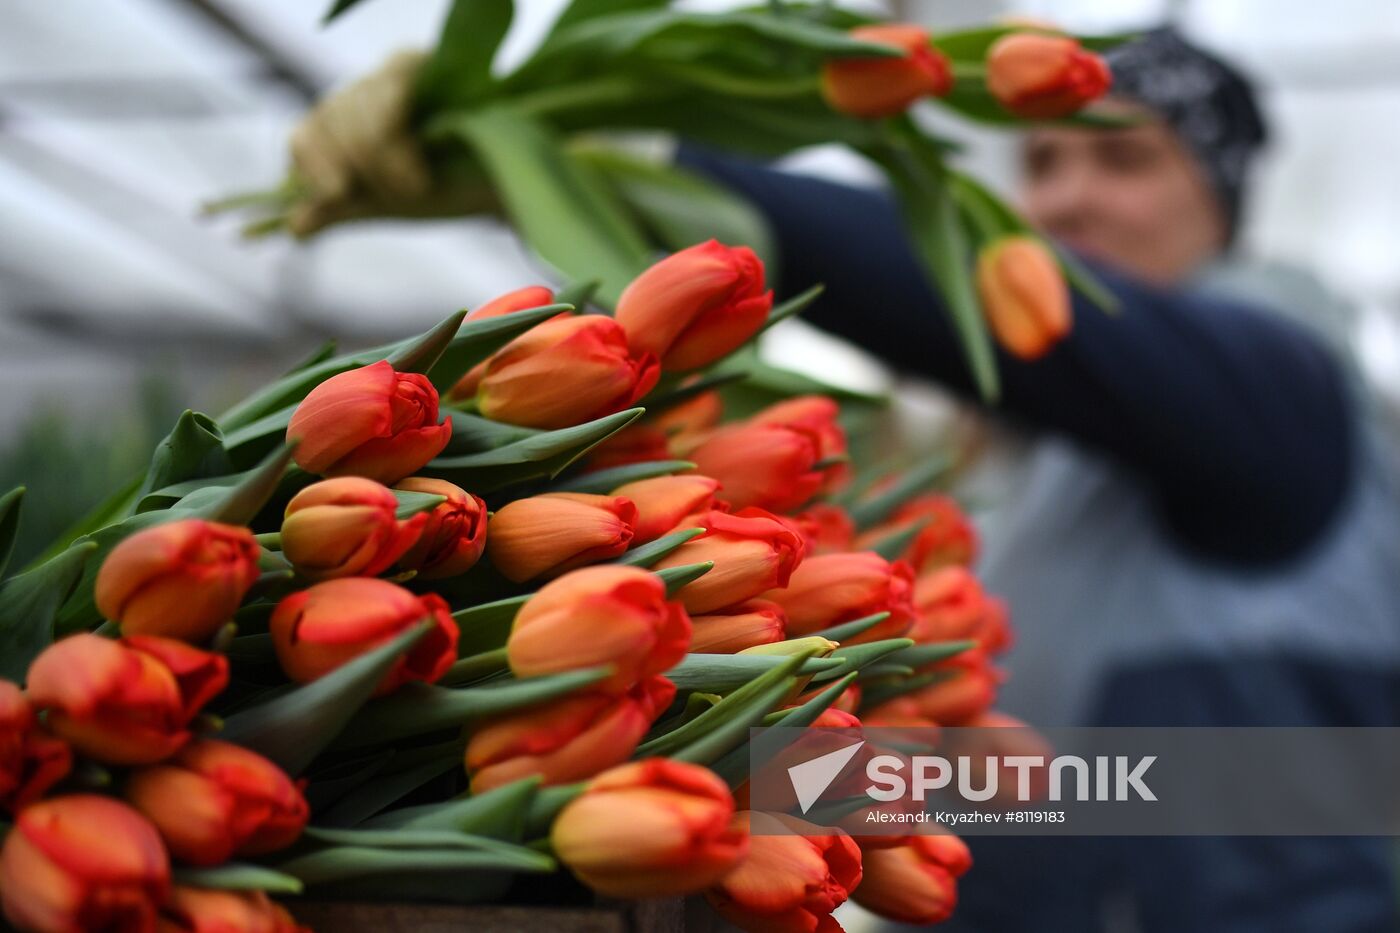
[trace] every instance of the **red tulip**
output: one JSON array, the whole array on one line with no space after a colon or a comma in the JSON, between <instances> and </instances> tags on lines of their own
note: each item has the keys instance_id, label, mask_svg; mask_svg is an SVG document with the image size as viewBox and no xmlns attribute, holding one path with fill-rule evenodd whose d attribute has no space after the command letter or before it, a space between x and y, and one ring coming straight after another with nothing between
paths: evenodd
<instances>
[{"instance_id":1,"label":"red tulip","mask_svg":"<svg viewBox=\"0 0 1400 933\"><path fill-rule=\"evenodd\" d=\"M1033 360L1043 356L1068 334L1072 326L1069 292L1055 259L1039 241L1025 236L1006 236L983 248L977 260L976 278L983 308L995 337L1006 351L1022 359Z\"/></svg>"},{"instance_id":2,"label":"red tulip","mask_svg":"<svg viewBox=\"0 0 1400 933\"><path fill-rule=\"evenodd\" d=\"M965 843L955 835L947 832L906 836L897 846L862 847L864 875L860 884L853 893L854 902L884 918L907 924L930 925L943 922L952 915L957 899L956 880L971 867L972 857Z\"/></svg>"},{"instance_id":3,"label":"red tulip","mask_svg":"<svg viewBox=\"0 0 1400 933\"><path fill-rule=\"evenodd\" d=\"M822 70L822 90L824 98L833 109L860 118L873 119L899 114L924 96L945 96L953 87L951 67L946 57L931 45L928 31L914 25L887 23L864 26L851 30L851 38L898 47L906 54L896 57L846 57L828 60Z\"/></svg>"},{"instance_id":4,"label":"red tulip","mask_svg":"<svg viewBox=\"0 0 1400 933\"><path fill-rule=\"evenodd\" d=\"M1066 36L1027 32L1006 35L991 46L986 59L988 89L1006 109L1019 116L1031 119L1052 119L1067 116L1104 94L1112 82L1108 66L1101 57L1083 49L1077 40Z\"/></svg>"},{"instance_id":5,"label":"red tulip","mask_svg":"<svg viewBox=\"0 0 1400 933\"><path fill-rule=\"evenodd\" d=\"M735 653L754 646L774 643L785 639L786 616L780 606L770 601L753 599L717 612L692 618L693 632L690 651L701 653Z\"/></svg>"},{"instance_id":6,"label":"red tulip","mask_svg":"<svg viewBox=\"0 0 1400 933\"><path fill-rule=\"evenodd\" d=\"M821 554L853 551L856 534L854 522L846 510L834 504L817 502L792 517L803 533L809 554Z\"/></svg>"},{"instance_id":7,"label":"red tulip","mask_svg":"<svg viewBox=\"0 0 1400 933\"><path fill-rule=\"evenodd\" d=\"M126 799L155 825L173 857L194 865L217 865L236 855L256 855L283 849L298 839L309 815L308 805L297 785L273 763L254 752L229 742L206 739L191 742L169 761L135 771L126 784Z\"/></svg>"},{"instance_id":8,"label":"red tulip","mask_svg":"<svg viewBox=\"0 0 1400 933\"><path fill-rule=\"evenodd\" d=\"M435 594L417 595L391 582L373 578L352 577L323 582L282 599L272 614L269 625L273 643L282 668L293 681L309 683L424 621L432 622L432 628L392 666L375 691L376 696L387 694L409 681L436 682L456 660L458 628L445 601Z\"/></svg>"},{"instance_id":9,"label":"red tulip","mask_svg":"<svg viewBox=\"0 0 1400 933\"><path fill-rule=\"evenodd\" d=\"M907 695L884 702L873 708L862 712L861 717L863 725L868 728L911 730L917 730L923 734L918 737L920 741L929 741L928 732L939 729L939 724L921 712L917 700Z\"/></svg>"},{"instance_id":10,"label":"red tulip","mask_svg":"<svg viewBox=\"0 0 1400 933\"><path fill-rule=\"evenodd\" d=\"M694 514L709 511L714 505L715 492L719 487L718 480L697 474L662 476L628 483L614 490L612 495L630 500L635 504L637 511L633 544L646 543L680 528L682 519Z\"/></svg>"},{"instance_id":11,"label":"red tulip","mask_svg":"<svg viewBox=\"0 0 1400 933\"><path fill-rule=\"evenodd\" d=\"M418 471L444 449L451 435L451 421L438 424L438 394L425 375L396 372L387 360L333 376L312 389L292 414L287 431L287 439L300 441L294 453L296 463L309 473L328 476L360 476L390 484Z\"/></svg>"},{"instance_id":12,"label":"red tulip","mask_svg":"<svg viewBox=\"0 0 1400 933\"><path fill-rule=\"evenodd\" d=\"M726 920L752 933L775 931L813 931L831 928L823 925L833 910L843 904L862 879L861 851L853 840L840 830L827 830L787 815L743 810L735 820L749 836L749 856L707 893L710 902Z\"/></svg>"},{"instance_id":13,"label":"red tulip","mask_svg":"<svg viewBox=\"0 0 1400 933\"><path fill-rule=\"evenodd\" d=\"M550 838L555 851L575 875L594 890L607 896L627 898L671 897L700 891L732 872L747 851L747 839L734 823L734 802L728 787L713 773L696 765L655 757L617 767L592 780L581 795L569 803L556 819Z\"/></svg>"},{"instance_id":14,"label":"red tulip","mask_svg":"<svg viewBox=\"0 0 1400 933\"><path fill-rule=\"evenodd\" d=\"M861 534L858 546L865 546L920 521L926 522L911 541L905 556L920 574L950 565L970 566L975 560L978 550L978 537L976 529L954 499L946 495L930 493L913 498L898 508L887 523Z\"/></svg>"},{"instance_id":15,"label":"red tulip","mask_svg":"<svg viewBox=\"0 0 1400 933\"><path fill-rule=\"evenodd\" d=\"M418 580L434 580L458 575L474 567L485 549L488 513L483 500L446 481L435 479L412 477L396 484L395 489L445 496L446 500L426 513L426 524L416 543L399 559L399 566L416 571Z\"/></svg>"},{"instance_id":16,"label":"red tulip","mask_svg":"<svg viewBox=\"0 0 1400 933\"><path fill-rule=\"evenodd\" d=\"M286 909L273 901L262 891L204 889L176 886L162 910L160 933L310 933L309 929L296 923Z\"/></svg>"},{"instance_id":17,"label":"red tulip","mask_svg":"<svg viewBox=\"0 0 1400 933\"><path fill-rule=\"evenodd\" d=\"M823 468L819 468L820 444L811 432L789 426L742 423L717 429L686 455L700 473L720 481L723 498L737 509L755 507L782 513L802 506L822 489L827 477Z\"/></svg>"},{"instance_id":18,"label":"red tulip","mask_svg":"<svg viewBox=\"0 0 1400 933\"><path fill-rule=\"evenodd\" d=\"M723 414L723 401L717 390L710 389L648 417L647 423L661 430L676 443L684 447L689 439L708 431L719 423Z\"/></svg>"},{"instance_id":19,"label":"red tulip","mask_svg":"<svg viewBox=\"0 0 1400 933\"><path fill-rule=\"evenodd\" d=\"M0 681L0 808L14 813L42 797L50 787L66 776L71 768L71 752L65 743L45 733L37 722L28 700L17 686L7 681Z\"/></svg>"},{"instance_id":20,"label":"red tulip","mask_svg":"<svg viewBox=\"0 0 1400 933\"><path fill-rule=\"evenodd\" d=\"M349 576L374 576L386 570L419 540L429 516L421 512L401 522L396 516L399 503L390 489L375 481L358 477L344 476L315 483L298 492L287 505L281 530L282 555L304 576L316 581Z\"/></svg>"},{"instance_id":21,"label":"red tulip","mask_svg":"<svg viewBox=\"0 0 1400 933\"><path fill-rule=\"evenodd\" d=\"M27 677L28 694L34 709L44 712L47 727L82 753L112 764L142 764L158 761L174 753L190 739L189 723L207 701L222 691L228 681L228 665L224 656L201 651L174 640L142 636L111 640L90 634L79 634L61 640L43 651L30 666Z\"/></svg>"},{"instance_id":22,"label":"red tulip","mask_svg":"<svg viewBox=\"0 0 1400 933\"><path fill-rule=\"evenodd\" d=\"M794 572L786 588L772 590L764 596L780 605L788 615L788 636L807 635L830 627L878 613L889 612L888 618L846 642L858 643L899 637L909 630L915 620L913 601L914 581L912 569L903 561L891 562L872 551L820 555L807 558Z\"/></svg>"},{"instance_id":23,"label":"red tulip","mask_svg":"<svg viewBox=\"0 0 1400 933\"><path fill-rule=\"evenodd\" d=\"M786 586L794 570L803 559L805 546L802 537L788 522L759 509L749 509L733 515L713 510L697 519L707 532L671 552L652 568L659 569L713 561L715 566L707 573L683 587L677 595L692 614L710 613L752 598L772 588Z\"/></svg>"},{"instance_id":24,"label":"red tulip","mask_svg":"<svg viewBox=\"0 0 1400 933\"><path fill-rule=\"evenodd\" d=\"M465 756L473 793L480 793L529 776L538 776L546 787L583 780L627 760L658 716L669 706L675 694L675 686L663 676L644 678L620 696L593 690L489 721L471 733Z\"/></svg>"},{"instance_id":25,"label":"red tulip","mask_svg":"<svg viewBox=\"0 0 1400 933\"><path fill-rule=\"evenodd\" d=\"M615 672L595 689L619 692L647 677L664 672L680 661L690 645L691 623L680 603L668 601L664 582L654 574L636 567L610 565L579 569L548 584L527 601L516 616L507 644L511 669L521 678L609 665Z\"/></svg>"},{"instance_id":26,"label":"red tulip","mask_svg":"<svg viewBox=\"0 0 1400 933\"><path fill-rule=\"evenodd\" d=\"M823 475L822 491L828 493L836 491L848 481L851 473L847 458L847 440L845 432L838 421L839 407L834 400L826 396L810 395L796 397L771 405L748 419L749 424L786 426L809 434L816 442L819 461L827 464L821 471Z\"/></svg>"},{"instance_id":27,"label":"red tulip","mask_svg":"<svg viewBox=\"0 0 1400 933\"><path fill-rule=\"evenodd\" d=\"M764 266L755 253L747 247L728 247L712 239L675 253L650 267L627 286L618 300L615 317L634 348L655 353L666 370L687 370L701 368L727 355L749 340L763 325L772 306L773 294L764 288Z\"/></svg>"},{"instance_id":28,"label":"red tulip","mask_svg":"<svg viewBox=\"0 0 1400 933\"><path fill-rule=\"evenodd\" d=\"M584 423L632 406L654 386L661 372L654 353L631 345L619 322L602 315L566 315L537 325L499 351L489 361L476 398L481 414L494 420L537 428L556 429Z\"/></svg>"},{"instance_id":29,"label":"red tulip","mask_svg":"<svg viewBox=\"0 0 1400 933\"><path fill-rule=\"evenodd\" d=\"M20 812L0 851L0 884L5 918L18 929L40 933L77 933L90 930L155 931L158 908L170 890L170 864L155 828L127 805L105 796L84 794L58 797L33 804Z\"/></svg>"},{"instance_id":30,"label":"red tulip","mask_svg":"<svg viewBox=\"0 0 1400 933\"><path fill-rule=\"evenodd\" d=\"M1002 675L990 662L982 650L974 648L931 666L930 671L949 673L951 677L923 688L909 695L919 714L941 725L959 726L986 710L994 703Z\"/></svg>"},{"instance_id":31,"label":"red tulip","mask_svg":"<svg viewBox=\"0 0 1400 933\"><path fill-rule=\"evenodd\" d=\"M987 615L987 597L973 574L961 566L947 566L919 577L915 584L914 599L918 619L909 636L920 644L972 638L977 636L979 623Z\"/></svg>"},{"instance_id":32,"label":"red tulip","mask_svg":"<svg viewBox=\"0 0 1400 933\"><path fill-rule=\"evenodd\" d=\"M633 424L610 436L592 449L588 455L587 462L590 471L636 463L669 460L672 456L667 435L659 429L649 424Z\"/></svg>"},{"instance_id":33,"label":"red tulip","mask_svg":"<svg viewBox=\"0 0 1400 933\"><path fill-rule=\"evenodd\" d=\"M490 519L486 552L492 563L507 579L518 583L542 577L555 577L572 569L616 557L624 553L634 540L637 510L632 501L624 497L565 493L550 493L514 500L497 511Z\"/></svg>"},{"instance_id":34,"label":"red tulip","mask_svg":"<svg viewBox=\"0 0 1400 933\"><path fill-rule=\"evenodd\" d=\"M204 643L232 616L259 574L260 548L248 529L199 519L184 519L144 528L121 541L108 555L97 575L94 594L97 607L104 616L120 624L125 635L156 635Z\"/></svg>"},{"instance_id":35,"label":"red tulip","mask_svg":"<svg viewBox=\"0 0 1400 933\"><path fill-rule=\"evenodd\" d=\"M546 306L554 302L554 296L551 290L543 286L529 286L502 295L468 313L464 321L473 321L502 316L520 311ZM489 358L477 364L454 384L448 393L453 400L468 399L475 395L489 363ZM549 320L570 316L570 312L564 311Z\"/></svg>"}]
</instances>

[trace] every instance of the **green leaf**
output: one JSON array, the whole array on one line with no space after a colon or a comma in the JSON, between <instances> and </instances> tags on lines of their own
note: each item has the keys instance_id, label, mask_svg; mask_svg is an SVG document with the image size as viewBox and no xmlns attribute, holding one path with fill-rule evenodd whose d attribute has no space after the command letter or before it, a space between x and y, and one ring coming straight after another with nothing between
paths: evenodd
<instances>
[{"instance_id":1,"label":"green leaf","mask_svg":"<svg viewBox=\"0 0 1400 933\"><path fill-rule=\"evenodd\" d=\"M0 580L3 580L12 554L17 533L22 499L26 488L20 485L0 497Z\"/></svg>"},{"instance_id":2,"label":"green leaf","mask_svg":"<svg viewBox=\"0 0 1400 933\"><path fill-rule=\"evenodd\" d=\"M464 685L508 673L509 669L509 657L505 646L463 657L452 665L444 676L437 681L439 686L449 687Z\"/></svg>"},{"instance_id":3,"label":"green leaf","mask_svg":"<svg viewBox=\"0 0 1400 933\"><path fill-rule=\"evenodd\" d=\"M1121 312L1122 308L1119 298L1102 283L1094 273L1085 266L1073 252L1055 241L1043 240L1054 253L1069 284L1105 313L1114 314Z\"/></svg>"},{"instance_id":4,"label":"green leaf","mask_svg":"<svg viewBox=\"0 0 1400 933\"><path fill-rule=\"evenodd\" d=\"M534 593L531 593L467 607L452 614L459 628L459 655L464 657L501 648L506 643L515 617L519 610Z\"/></svg>"},{"instance_id":5,"label":"green leaf","mask_svg":"<svg viewBox=\"0 0 1400 933\"><path fill-rule=\"evenodd\" d=\"M785 727L806 727L812 725L845 691L856 680L857 674L853 672L847 674L799 706L786 710L779 711L766 719L763 725L779 725Z\"/></svg>"},{"instance_id":6,"label":"green leaf","mask_svg":"<svg viewBox=\"0 0 1400 933\"><path fill-rule=\"evenodd\" d=\"M932 487L951 471L954 459L948 454L940 454L929 458L906 471L887 488L876 494L863 499L851 505L848 511L858 530L864 531L885 521L904 503Z\"/></svg>"},{"instance_id":7,"label":"green leaf","mask_svg":"<svg viewBox=\"0 0 1400 933\"><path fill-rule=\"evenodd\" d=\"M55 634L55 620L60 607L77 586L85 567L98 547L93 542L79 542L37 567L12 577L0 584L0 678L22 683L29 665L39 653L53 642Z\"/></svg>"},{"instance_id":8,"label":"green leaf","mask_svg":"<svg viewBox=\"0 0 1400 933\"><path fill-rule=\"evenodd\" d=\"M618 558L612 563L646 568L651 566L687 542L705 533L706 529L700 528L690 528L667 534L655 540L631 549Z\"/></svg>"},{"instance_id":9,"label":"green leaf","mask_svg":"<svg viewBox=\"0 0 1400 933\"><path fill-rule=\"evenodd\" d=\"M308 825L304 833L304 838L341 845L352 845L385 848L461 848L515 855L521 851L521 847L489 837L442 829L388 829L332 828Z\"/></svg>"},{"instance_id":10,"label":"green leaf","mask_svg":"<svg viewBox=\"0 0 1400 933\"><path fill-rule=\"evenodd\" d=\"M121 519L128 514L135 502L135 496L144 477L139 476L134 478L68 528L39 555L28 564L26 569L31 569L57 556L79 539Z\"/></svg>"},{"instance_id":11,"label":"green leaf","mask_svg":"<svg viewBox=\"0 0 1400 933\"><path fill-rule=\"evenodd\" d=\"M794 688L795 680L791 677L784 677L741 705L737 704L720 719L717 725L694 741L679 749L670 756L676 760L708 766L746 744L750 729L760 725L765 717L785 701ZM699 719L716 714L732 697L727 697Z\"/></svg>"},{"instance_id":12,"label":"green leaf","mask_svg":"<svg viewBox=\"0 0 1400 933\"><path fill-rule=\"evenodd\" d=\"M555 297L556 302L566 303L581 311L585 310L592 303L601 283L596 279L577 280L577 278L557 291Z\"/></svg>"},{"instance_id":13,"label":"green leaf","mask_svg":"<svg viewBox=\"0 0 1400 933\"><path fill-rule=\"evenodd\" d=\"M867 550L872 550L889 561L898 560L905 552L917 536L932 520L927 517L919 519L880 538L867 546Z\"/></svg>"},{"instance_id":14,"label":"green leaf","mask_svg":"<svg viewBox=\"0 0 1400 933\"><path fill-rule=\"evenodd\" d=\"M322 24L326 25L350 9L364 0L336 0L327 11L322 18Z\"/></svg>"},{"instance_id":15,"label":"green leaf","mask_svg":"<svg viewBox=\"0 0 1400 933\"><path fill-rule=\"evenodd\" d=\"M894 653L886 659L890 662L905 665L917 669L957 655L976 647L977 642L973 640L957 640L917 645Z\"/></svg>"},{"instance_id":16,"label":"green leaf","mask_svg":"<svg viewBox=\"0 0 1400 933\"><path fill-rule=\"evenodd\" d=\"M771 309L762 329L766 330L781 322L799 314L816 301L825 290L825 285L818 283L784 302L775 306Z\"/></svg>"},{"instance_id":17,"label":"green leaf","mask_svg":"<svg viewBox=\"0 0 1400 933\"><path fill-rule=\"evenodd\" d=\"M263 704L239 712L225 720L222 737L260 752L293 776L300 774L312 761L343 729L374 691L395 662L429 631L430 625L420 624L379 647L356 658L317 680L297 688Z\"/></svg>"},{"instance_id":18,"label":"green leaf","mask_svg":"<svg viewBox=\"0 0 1400 933\"><path fill-rule=\"evenodd\" d=\"M837 667L821 672L813 677L814 682L824 681L860 670L897 652L913 646L914 642L907 638L896 638L855 645L844 645L835 650L828 660L836 660L841 662Z\"/></svg>"},{"instance_id":19,"label":"green leaf","mask_svg":"<svg viewBox=\"0 0 1400 933\"><path fill-rule=\"evenodd\" d=\"M609 676L608 669L590 669L559 674L496 682L484 686L452 689L417 683L406 684L394 694L369 703L356 715L334 745L341 750L397 741L412 736L449 728L458 728L470 720L496 715L539 704L568 694Z\"/></svg>"},{"instance_id":20,"label":"green leaf","mask_svg":"<svg viewBox=\"0 0 1400 933\"><path fill-rule=\"evenodd\" d=\"M397 372L428 374L454 340L462 324L467 312L459 310L416 340L397 350L386 359Z\"/></svg>"},{"instance_id":21,"label":"green leaf","mask_svg":"<svg viewBox=\"0 0 1400 933\"><path fill-rule=\"evenodd\" d=\"M504 315L467 321L461 325L455 336L428 371L429 379L440 392L446 392L472 367L485 360L516 337L540 323L561 313L573 311L576 305L563 301L562 297L554 303L536 308L523 309Z\"/></svg>"},{"instance_id":22,"label":"green leaf","mask_svg":"<svg viewBox=\"0 0 1400 933\"><path fill-rule=\"evenodd\" d=\"M936 671L930 673L912 676L896 676L887 681L872 682L862 686L861 703L861 710L867 710L898 697L950 679L958 674L948 671Z\"/></svg>"},{"instance_id":23,"label":"green leaf","mask_svg":"<svg viewBox=\"0 0 1400 933\"><path fill-rule=\"evenodd\" d=\"M174 869L173 876L177 884L207 889L247 891L264 891L274 894L300 894L304 884L297 878L263 866L231 862L209 867L179 866Z\"/></svg>"},{"instance_id":24,"label":"green leaf","mask_svg":"<svg viewBox=\"0 0 1400 933\"><path fill-rule=\"evenodd\" d=\"M460 799L406 808L379 815L363 824L364 829L396 829L416 831L450 831L475 834L508 841L519 841L522 837L525 814L539 793L539 778L526 778L485 792Z\"/></svg>"},{"instance_id":25,"label":"green leaf","mask_svg":"<svg viewBox=\"0 0 1400 933\"><path fill-rule=\"evenodd\" d=\"M502 105L454 115L443 127L455 133L478 155L505 205L507 214L533 249L570 279L599 278L604 302L611 306L626 285L649 266L653 256L644 236L597 173L568 152L553 131L530 116Z\"/></svg>"},{"instance_id":26,"label":"green leaf","mask_svg":"<svg viewBox=\"0 0 1400 933\"><path fill-rule=\"evenodd\" d=\"M454 0L442 27L437 48L423 67L419 79L418 94L420 106L429 111L479 103L492 84L491 66L497 50L509 29L513 14L513 0Z\"/></svg>"},{"instance_id":27,"label":"green leaf","mask_svg":"<svg viewBox=\"0 0 1400 933\"><path fill-rule=\"evenodd\" d=\"M687 472L696 468L694 463L681 460L663 460L634 463L583 473L555 484L551 487L551 491L574 492L604 495L626 484L640 480Z\"/></svg>"},{"instance_id":28,"label":"green leaf","mask_svg":"<svg viewBox=\"0 0 1400 933\"><path fill-rule=\"evenodd\" d=\"M875 626L889 617L890 612L880 612L812 633L814 635L840 643L853 638Z\"/></svg>"},{"instance_id":29,"label":"green leaf","mask_svg":"<svg viewBox=\"0 0 1400 933\"><path fill-rule=\"evenodd\" d=\"M666 583L668 597L673 597L682 587L704 575L714 567L714 561L708 561L697 563L665 568L652 572Z\"/></svg>"},{"instance_id":30,"label":"green leaf","mask_svg":"<svg viewBox=\"0 0 1400 933\"><path fill-rule=\"evenodd\" d=\"M422 512L431 510L448 499L444 496L436 494L394 489L392 491L398 503L395 515L397 519L404 520Z\"/></svg>"},{"instance_id":31,"label":"green leaf","mask_svg":"<svg viewBox=\"0 0 1400 933\"><path fill-rule=\"evenodd\" d=\"M171 432L156 447L151 464L137 494L139 500L152 491L177 483L229 473L233 468L224 448L222 435L218 426L210 416L186 410L180 417ZM145 501L137 501L137 512L150 508Z\"/></svg>"},{"instance_id":32,"label":"green leaf","mask_svg":"<svg viewBox=\"0 0 1400 933\"><path fill-rule=\"evenodd\" d=\"M645 409L633 408L580 425L553 431L536 432L498 448L460 456L440 457L431 462L420 472L424 475L445 479L479 494L530 480L555 477L593 447L640 416Z\"/></svg>"},{"instance_id":33,"label":"green leaf","mask_svg":"<svg viewBox=\"0 0 1400 933\"><path fill-rule=\"evenodd\" d=\"M378 848L363 846L333 846L310 854L293 857L278 864L277 871L296 877L308 885L387 875L414 875L421 872L451 872L455 876L459 873L489 870L507 870L515 872L550 872L556 867L555 861L547 855L524 847L515 847L509 852L481 849L451 848L420 849Z\"/></svg>"},{"instance_id":34,"label":"green leaf","mask_svg":"<svg viewBox=\"0 0 1400 933\"><path fill-rule=\"evenodd\" d=\"M256 467L244 473L237 483L219 491L207 503L192 509L196 514L209 520L237 525L248 525L275 493L287 474L292 461L295 443L284 442L264 457Z\"/></svg>"},{"instance_id":35,"label":"green leaf","mask_svg":"<svg viewBox=\"0 0 1400 933\"><path fill-rule=\"evenodd\" d=\"M687 655L677 666L666 672L666 676L675 684L679 692L727 693L741 688L785 665L788 657L780 655L737 655L692 653ZM801 675L812 675L842 667L842 661L829 658L809 658L793 671Z\"/></svg>"}]
</instances>

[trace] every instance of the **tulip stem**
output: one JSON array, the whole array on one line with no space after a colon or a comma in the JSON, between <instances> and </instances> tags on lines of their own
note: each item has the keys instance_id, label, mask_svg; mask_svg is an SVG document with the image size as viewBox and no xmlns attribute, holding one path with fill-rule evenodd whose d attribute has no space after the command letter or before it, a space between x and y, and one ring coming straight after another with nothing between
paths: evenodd
<instances>
[{"instance_id":1,"label":"tulip stem","mask_svg":"<svg viewBox=\"0 0 1400 933\"><path fill-rule=\"evenodd\" d=\"M950 64L952 73L956 80L985 81L987 70L984 62L978 61L955 61Z\"/></svg>"},{"instance_id":2,"label":"tulip stem","mask_svg":"<svg viewBox=\"0 0 1400 933\"><path fill-rule=\"evenodd\" d=\"M465 684L507 671L509 667L507 649L503 647L461 659L451 666L439 683L445 686L453 686Z\"/></svg>"},{"instance_id":3,"label":"tulip stem","mask_svg":"<svg viewBox=\"0 0 1400 933\"><path fill-rule=\"evenodd\" d=\"M254 534L255 541L261 546L269 550L281 551L282 547L281 535L280 532L269 532Z\"/></svg>"}]
</instances>

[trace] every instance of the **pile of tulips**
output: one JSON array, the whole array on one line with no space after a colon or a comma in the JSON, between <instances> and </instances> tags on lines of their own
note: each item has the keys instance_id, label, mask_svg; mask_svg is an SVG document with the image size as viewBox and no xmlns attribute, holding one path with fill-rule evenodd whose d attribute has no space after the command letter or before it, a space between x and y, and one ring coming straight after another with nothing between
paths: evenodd
<instances>
[{"instance_id":1,"label":"pile of tulips","mask_svg":"<svg viewBox=\"0 0 1400 933\"><path fill-rule=\"evenodd\" d=\"M0 904L17 930L291 931L299 891L325 898L480 901L508 895L512 877L563 869L600 894L631 899L703 893L725 918L750 931L833 928L829 914L849 897L885 917L928 924L949 916L969 853L951 833L859 839L782 814L745 810L749 726L1005 724L991 709L1000 675L990 660L1011 641L1004 605L983 592L971 572L978 536L953 499L927 489L939 472L922 466L872 482L857 477L834 400L802 395L728 422L713 367L802 303L776 307L752 251L709 241L664 258L630 283L612 315L590 311L586 295L523 288L415 338L355 355L321 354L216 419L188 412L155 453L146 480L119 495L50 559L0 582L0 632L15 649L0 683L0 802L15 820L0 849ZM0 499L0 531L12 528L19 491Z\"/></svg>"}]
</instances>

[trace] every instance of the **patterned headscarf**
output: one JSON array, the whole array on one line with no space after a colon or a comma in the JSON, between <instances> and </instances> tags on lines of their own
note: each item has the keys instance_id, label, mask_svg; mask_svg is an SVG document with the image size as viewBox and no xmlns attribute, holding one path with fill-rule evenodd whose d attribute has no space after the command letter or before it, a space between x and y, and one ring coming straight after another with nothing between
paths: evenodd
<instances>
[{"instance_id":1,"label":"patterned headscarf","mask_svg":"<svg viewBox=\"0 0 1400 933\"><path fill-rule=\"evenodd\" d=\"M1144 32L1141 37L1112 50L1107 57L1113 73L1113 94L1138 102L1161 116L1198 159L1225 211L1231 238L1237 229L1245 197L1249 166L1267 139L1267 129L1250 80L1232 66L1191 44L1170 26Z\"/></svg>"}]
</instances>

